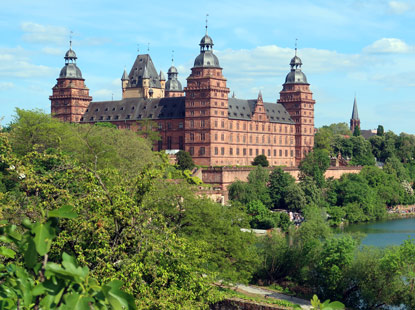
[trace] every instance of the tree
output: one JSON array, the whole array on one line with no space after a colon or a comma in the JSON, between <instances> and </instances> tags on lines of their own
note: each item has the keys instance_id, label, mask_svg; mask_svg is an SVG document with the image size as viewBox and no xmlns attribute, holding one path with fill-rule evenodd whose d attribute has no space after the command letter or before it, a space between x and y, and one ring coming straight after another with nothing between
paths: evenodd
<instances>
[{"instance_id":1,"label":"tree","mask_svg":"<svg viewBox=\"0 0 415 310\"><path fill-rule=\"evenodd\" d=\"M26 218L21 226L9 225L4 220L0 225L0 239L9 246L0 246L0 256L5 260L5 264L0 263L0 309L41 309L88 309L92 307L96 309L105 309L109 307L115 309L136 309L132 295L127 294L120 289L123 283L115 279L102 287L97 280L91 276L88 268L79 266L73 257L64 252L61 261L57 263L50 261L48 254L59 230L58 219L73 218L77 216L68 205L59 209L50 211L48 219L34 223Z\"/></svg>"},{"instance_id":2,"label":"tree","mask_svg":"<svg viewBox=\"0 0 415 310\"><path fill-rule=\"evenodd\" d=\"M378 125L377 130L377 136L383 136L384 134L384 127L382 125Z\"/></svg>"},{"instance_id":3,"label":"tree","mask_svg":"<svg viewBox=\"0 0 415 310\"><path fill-rule=\"evenodd\" d=\"M176 154L177 162L177 164L180 170L190 170L194 168L195 166L192 158L188 152L181 150Z\"/></svg>"},{"instance_id":4,"label":"tree","mask_svg":"<svg viewBox=\"0 0 415 310\"><path fill-rule=\"evenodd\" d=\"M253 200L247 204L247 214L251 216L250 225L252 228L263 229L268 229L273 228L277 226L279 221L279 216L271 212L261 201L257 200Z\"/></svg>"},{"instance_id":5,"label":"tree","mask_svg":"<svg viewBox=\"0 0 415 310\"><path fill-rule=\"evenodd\" d=\"M142 119L144 120L137 121L138 127L138 129L137 134L142 137L148 140L151 145L160 140L161 140L161 138L160 134L157 130L157 123L154 121L150 119Z\"/></svg>"},{"instance_id":6,"label":"tree","mask_svg":"<svg viewBox=\"0 0 415 310\"><path fill-rule=\"evenodd\" d=\"M307 154L306 158L301 161L299 166L300 172L300 180L307 176L311 177L316 181L317 186L322 187L325 181L324 174L330 164L330 160L328 152L324 150L315 150Z\"/></svg>"},{"instance_id":7,"label":"tree","mask_svg":"<svg viewBox=\"0 0 415 310\"><path fill-rule=\"evenodd\" d=\"M266 156L261 154L255 157L253 162L252 163L253 166L257 166L268 167L269 165L269 163Z\"/></svg>"},{"instance_id":8,"label":"tree","mask_svg":"<svg viewBox=\"0 0 415 310\"><path fill-rule=\"evenodd\" d=\"M276 167L271 173L269 177L269 184L268 186L273 209L274 208L281 209L286 208L286 204L284 199L287 188L291 185L295 183L295 179L289 174L285 172L279 167Z\"/></svg>"},{"instance_id":9,"label":"tree","mask_svg":"<svg viewBox=\"0 0 415 310\"><path fill-rule=\"evenodd\" d=\"M357 137L361 135L361 131L359 126L355 126L353 133L353 136Z\"/></svg>"}]
</instances>

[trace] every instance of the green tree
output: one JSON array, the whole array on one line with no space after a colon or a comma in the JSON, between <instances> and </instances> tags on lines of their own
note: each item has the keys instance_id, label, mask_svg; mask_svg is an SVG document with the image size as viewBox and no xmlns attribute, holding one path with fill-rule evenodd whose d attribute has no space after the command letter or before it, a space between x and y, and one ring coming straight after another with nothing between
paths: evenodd
<instances>
[{"instance_id":1,"label":"green tree","mask_svg":"<svg viewBox=\"0 0 415 310\"><path fill-rule=\"evenodd\" d=\"M0 223L0 240L9 246L0 246L0 257L3 256L5 264L0 262L0 309L87 309L92 307L96 309L105 309L109 308L118 309L135 309L134 298L120 290L122 282L115 279L102 287L97 280L91 276L88 268L79 266L74 258L63 252L61 263L50 262L48 254L59 229L58 218L73 218L77 216L68 205L57 209L49 212L49 219L33 223L27 219L23 220L23 225L18 226L7 224L6 220Z\"/></svg>"},{"instance_id":2,"label":"green tree","mask_svg":"<svg viewBox=\"0 0 415 310\"><path fill-rule=\"evenodd\" d=\"M253 166L259 166L257 165L264 167L268 167L269 165L269 163L266 156L264 155L259 155L255 157L252 163Z\"/></svg>"},{"instance_id":3,"label":"green tree","mask_svg":"<svg viewBox=\"0 0 415 310\"><path fill-rule=\"evenodd\" d=\"M354 129L353 134L354 137L357 137L361 135L360 127L358 126L357 125Z\"/></svg>"},{"instance_id":4,"label":"green tree","mask_svg":"<svg viewBox=\"0 0 415 310\"><path fill-rule=\"evenodd\" d=\"M156 122L150 119L142 119L144 120L137 121L138 126L138 130L137 133L139 136L144 138L149 141L149 142L152 146L155 142L162 140L160 134L157 130L157 126L158 126Z\"/></svg>"},{"instance_id":5,"label":"green tree","mask_svg":"<svg viewBox=\"0 0 415 310\"><path fill-rule=\"evenodd\" d=\"M329 155L326 150L315 150L307 154L306 158L301 161L299 166L300 172L300 180L307 176L312 177L316 183L318 187L322 187L325 183L325 179L324 174L330 164L330 160Z\"/></svg>"},{"instance_id":6,"label":"green tree","mask_svg":"<svg viewBox=\"0 0 415 310\"><path fill-rule=\"evenodd\" d=\"M290 185L295 184L295 179L289 174L285 172L279 167L276 167L271 173L269 177L269 186L268 184L270 196L273 208L286 209L285 194L287 189Z\"/></svg>"},{"instance_id":7,"label":"green tree","mask_svg":"<svg viewBox=\"0 0 415 310\"><path fill-rule=\"evenodd\" d=\"M377 130L377 136L383 136L384 134L384 127L382 125L378 125Z\"/></svg>"},{"instance_id":8,"label":"green tree","mask_svg":"<svg viewBox=\"0 0 415 310\"><path fill-rule=\"evenodd\" d=\"M178 168L181 170L190 170L194 168L195 166L192 158L188 152L181 150L176 154Z\"/></svg>"}]
</instances>

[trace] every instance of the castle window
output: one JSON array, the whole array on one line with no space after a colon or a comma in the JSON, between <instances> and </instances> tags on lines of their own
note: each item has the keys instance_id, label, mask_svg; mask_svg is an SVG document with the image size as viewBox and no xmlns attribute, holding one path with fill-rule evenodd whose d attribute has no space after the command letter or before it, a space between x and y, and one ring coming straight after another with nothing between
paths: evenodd
<instances>
[{"instance_id":1,"label":"castle window","mask_svg":"<svg viewBox=\"0 0 415 310\"><path fill-rule=\"evenodd\" d=\"M108 108L105 108L105 111L108 111Z\"/></svg>"},{"instance_id":2,"label":"castle window","mask_svg":"<svg viewBox=\"0 0 415 310\"><path fill-rule=\"evenodd\" d=\"M100 116L99 120L103 120L103 116Z\"/></svg>"},{"instance_id":3,"label":"castle window","mask_svg":"<svg viewBox=\"0 0 415 310\"><path fill-rule=\"evenodd\" d=\"M259 150L257 149L255 150L256 156L259 154Z\"/></svg>"},{"instance_id":4,"label":"castle window","mask_svg":"<svg viewBox=\"0 0 415 310\"><path fill-rule=\"evenodd\" d=\"M138 118L141 118L143 116L140 114L139 113Z\"/></svg>"},{"instance_id":5,"label":"castle window","mask_svg":"<svg viewBox=\"0 0 415 310\"><path fill-rule=\"evenodd\" d=\"M229 136L229 141L232 142L233 142L232 139L233 141L233 137L231 133Z\"/></svg>"},{"instance_id":6,"label":"castle window","mask_svg":"<svg viewBox=\"0 0 415 310\"><path fill-rule=\"evenodd\" d=\"M293 150L290 151L290 156L293 157Z\"/></svg>"},{"instance_id":7,"label":"castle window","mask_svg":"<svg viewBox=\"0 0 415 310\"><path fill-rule=\"evenodd\" d=\"M265 143L265 136L263 134L262 139L262 143Z\"/></svg>"},{"instance_id":8,"label":"castle window","mask_svg":"<svg viewBox=\"0 0 415 310\"><path fill-rule=\"evenodd\" d=\"M111 118L111 116L107 116L107 120L110 120Z\"/></svg>"},{"instance_id":9,"label":"castle window","mask_svg":"<svg viewBox=\"0 0 415 310\"><path fill-rule=\"evenodd\" d=\"M124 110L124 107L121 107L120 109L121 111Z\"/></svg>"},{"instance_id":10,"label":"castle window","mask_svg":"<svg viewBox=\"0 0 415 310\"><path fill-rule=\"evenodd\" d=\"M89 112L89 109L86 109L86 112Z\"/></svg>"},{"instance_id":11,"label":"castle window","mask_svg":"<svg viewBox=\"0 0 415 310\"><path fill-rule=\"evenodd\" d=\"M82 117L81 116L80 121L83 121L85 119Z\"/></svg>"},{"instance_id":12,"label":"castle window","mask_svg":"<svg viewBox=\"0 0 415 310\"><path fill-rule=\"evenodd\" d=\"M153 114L149 114L149 118L152 118Z\"/></svg>"},{"instance_id":13,"label":"castle window","mask_svg":"<svg viewBox=\"0 0 415 310\"><path fill-rule=\"evenodd\" d=\"M288 155L288 150L285 150L285 157L289 156Z\"/></svg>"},{"instance_id":14,"label":"castle window","mask_svg":"<svg viewBox=\"0 0 415 310\"><path fill-rule=\"evenodd\" d=\"M246 135L244 135L243 138L243 142L246 143Z\"/></svg>"},{"instance_id":15,"label":"castle window","mask_svg":"<svg viewBox=\"0 0 415 310\"><path fill-rule=\"evenodd\" d=\"M118 114L116 117L115 115L115 120L118 120L119 118Z\"/></svg>"},{"instance_id":16,"label":"castle window","mask_svg":"<svg viewBox=\"0 0 415 310\"><path fill-rule=\"evenodd\" d=\"M215 109L214 114L217 115L218 111L216 110Z\"/></svg>"},{"instance_id":17,"label":"castle window","mask_svg":"<svg viewBox=\"0 0 415 310\"><path fill-rule=\"evenodd\" d=\"M112 111L115 111L116 110L114 106L112 109Z\"/></svg>"},{"instance_id":18,"label":"castle window","mask_svg":"<svg viewBox=\"0 0 415 310\"><path fill-rule=\"evenodd\" d=\"M239 148L236 148L236 155L239 155L240 151L239 153Z\"/></svg>"},{"instance_id":19,"label":"castle window","mask_svg":"<svg viewBox=\"0 0 415 310\"><path fill-rule=\"evenodd\" d=\"M249 155L252 156L252 149L249 149Z\"/></svg>"},{"instance_id":20,"label":"castle window","mask_svg":"<svg viewBox=\"0 0 415 310\"><path fill-rule=\"evenodd\" d=\"M172 128L171 124L169 121L167 124L167 128L170 129Z\"/></svg>"},{"instance_id":21,"label":"castle window","mask_svg":"<svg viewBox=\"0 0 415 310\"><path fill-rule=\"evenodd\" d=\"M126 119L130 119L130 115L127 115Z\"/></svg>"},{"instance_id":22,"label":"castle window","mask_svg":"<svg viewBox=\"0 0 415 310\"><path fill-rule=\"evenodd\" d=\"M262 149L262 155L265 155L265 151L266 150Z\"/></svg>"},{"instance_id":23,"label":"castle window","mask_svg":"<svg viewBox=\"0 0 415 310\"><path fill-rule=\"evenodd\" d=\"M274 149L274 157L278 156L276 154L276 149Z\"/></svg>"},{"instance_id":24,"label":"castle window","mask_svg":"<svg viewBox=\"0 0 415 310\"><path fill-rule=\"evenodd\" d=\"M205 147L200 147L199 151L199 155L205 155Z\"/></svg>"},{"instance_id":25,"label":"castle window","mask_svg":"<svg viewBox=\"0 0 415 310\"><path fill-rule=\"evenodd\" d=\"M222 132L221 137L221 141L224 141L224 134Z\"/></svg>"},{"instance_id":26,"label":"castle window","mask_svg":"<svg viewBox=\"0 0 415 310\"><path fill-rule=\"evenodd\" d=\"M192 119L190 122L190 128L193 128L194 126L194 122Z\"/></svg>"},{"instance_id":27,"label":"castle window","mask_svg":"<svg viewBox=\"0 0 415 310\"><path fill-rule=\"evenodd\" d=\"M218 121L215 120L214 125L216 127L218 127Z\"/></svg>"},{"instance_id":28,"label":"castle window","mask_svg":"<svg viewBox=\"0 0 415 310\"><path fill-rule=\"evenodd\" d=\"M239 130L239 122L237 122L236 125L236 129Z\"/></svg>"},{"instance_id":29,"label":"castle window","mask_svg":"<svg viewBox=\"0 0 415 310\"><path fill-rule=\"evenodd\" d=\"M230 148L229 151L230 153L228 154L233 155L233 148Z\"/></svg>"},{"instance_id":30,"label":"castle window","mask_svg":"<svg viewBox=\"0 0 415 310\"><path fill-rule=\"evenodd\" d=\"M246 156L246 148L243 148L243 155Z\"/></svg>"},{"instance_id":31,"label":"castle window","mask_svg":"<svg viewBox=\"0 0 415 310\"><path fill-rule=\"evenodd\" d=\"M178 128L181 129L183 128L183 122L179 122Z\"/></svg>"},{"instance_id":32,"label":"castle window","mask_svg":"<svg viewBox=\"0 0 415 310\"><path fill-rule=\"evenodd\" d=\"M282 150L280 148L279 153L280 158L282 155Z\"/></svg>"},{"instance_id":33,"label":"castle window","mask_svg":"<svg viewBox=\"0 0 415 310\"><path fill-rule=\"evenodd\" d=\"M256 143L259 143L259 139L257 135L256 138Z\"/></svg>"},{"instance_id":34,"label":"castle window","mask_svg":"<svg viewBox=\"0 0 415 310\"><path fill-rule=\"evenodd\" d=\"M94 117L90 117L90 121L93 121L94 119Z\"/></svg>"},{"instance_id":35,"label":"castle window","mask_svg":"<svg viewBox=\"0 0 415 310\"><path fill-rule=\"evenodd\" d=\"M192 133L190 133L190 141L194 141L194 134Z\"/></svg>"},{"instance_id":36,"label":"castle window","mask_svg":"<svg viewBox=\"0 0 415 310\"><path fill-rule=\"evenodd\" d=\"M96 107L95 112L98 112L100 110L97 108Z\"/></svg>"},{"instance_id":37,"label":"castle window","mask_svg":"<svg viewBox=\"0 0 415 310\"><path fill-rule=\"evenodd\" d=\"M158 123L158 129L161 130L162 128L162 123Z\"/></svg>"},{"instance_id":38,"label":"castle window","mask_svg":"<svg viewBox=\"0 0 415 310\"><path fill-rule=\"evenodd\" d=\"M233 126L232 123L233 125L232 121L229 123L229 129L233 129Z\"/></svg>"},{"instance_id":39,"label":"castle window","mask_svg":"<svg viewBox=\"0 0 415 310\"><path fill-rule=\"evenodd\" d=\"M225 127L224 122L223 120L221 123L221 127L224 128Z\"/></svg>"},{"instance_id":40,"label":"castle window","mask_svg":"<svg viewBox=\"0 0 415 310\"><path fill-rule=\"evenodd\" d=\"M223 147L221 147L221 155L224 155L225 153L225 148Z\"/></svg>"},{"instance_id":41,"label":"castle window","mask_svg":"<svg viewBox=\"0 0 415 310\"><path fill-rule=\"evenodd\" d=\"M224 111L221 111L221 115L223 116L224 115Z\"/></svg>"},{"instance_id":42,"label":"castle window","mask_svg":"<svg viewBox=\"0 0 415 310\"><path fill-rule=\"evenodd\" d=\"M218 136L215 132L214 138L216 142L218 140Z\"/></svg>"},{"instance_id":43,"label":"castle window","mask_svg":"<svg viewBox=\"0 0 415 310\"><path fill-rule=\"evenodd\" d=\"M205 139L205 133L201 133L200 136L202 141L206 140Z\"/></svg>"},{"instance_id":44,"label":"castle window","mask_svg":"<svg viewBox=\"0 0 415 310\"><path fill-rule=\"evenodd\" d=\"M243 126L243 130L246 130L246 123L244 123Z\"/></svg>"},{"instance_id":45,"label":"castle window","mask_svg":"<svg viewBox=\"0 0 415 310\"><path fill-rule=\"evenodd\" d=\"M190 147L189 150L189 154L193 156L194 154L194 147Z\"/></svg>"},{"instance_id":46,"label":"castle window","mask_svg":"<svg viewBox=\"0 0 415 310\"><path fill-rule=\"evenodd\" d=\"M201 120L200 126L202 127L200 128L204 128L205 126L205 120Z\"/></svg>"},{"instance_id":47,"label":"castle window","mask_svg":"<svg viewBox=\"0 0 415 310\"><path fill-rule=\"evenodd\" d=\"M218 147L215 147L214 150L214 154L217 155L218 155Z\"/></svg>"},{"instance_id":48,"label":"castle window","mask_svg":"<svg viewBox=\"0 0 415 310\"><path fill-rule=\"evenodd\" d=\"M193 116L194 116L194 111L190 111L190 115Z\"/></svg>"}]
</instances>

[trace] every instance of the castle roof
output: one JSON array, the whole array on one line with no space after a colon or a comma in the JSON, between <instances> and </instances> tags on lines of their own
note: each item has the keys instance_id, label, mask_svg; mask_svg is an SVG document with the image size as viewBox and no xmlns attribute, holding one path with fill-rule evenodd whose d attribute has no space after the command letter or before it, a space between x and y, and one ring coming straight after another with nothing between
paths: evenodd
<instances>
[{"instance_id":1,"label":"castle roof","mask_svg":"<svg viewBox=\"0 0 415 310\"><path fill-rule=\"evenodd\" d=\"M257 99L246 100L244 99L238 99L232 97L228 99L228 115L230 119L251 120L253 114L258 101ZM264 107L267 115L271 123L277 123L294 124L294 121L293 121L283 105L278 103L270 103L264 102Z\"/></svg>"},{"instance_id":2,"label":"castle roof","mask_svg":"<svg viewBox=\"0 0 415 310\"><path fill-rule=\"evenodd\" d=\"M355 96L354 101L352 115L351 119L354 120L359 120L357 105L356 97Z\"/></svg>"},{"instance_id":3,"label":"castle roof","mask_svg":"<svg viewBox=\"0 0 415 310\"><path fill-rule=\"evenodd\" d=\"M132 67L128 77L129 81L127 88L139 88L143 87L143 78L150 78L149 85L152 88L161 88L159 77L151 58L149 54L142 54L138 55Z\"/></svg>"},{"instance_id":4,"label":"castle roof","mask_svg":"<svg viewBox=\"0 0 415 310\"><path fill-rule=\"evenodd\" d=\"M185 97L172 97L170 98L125 98L121 100L96 102L91 102L87 110L83 116L82 122L113 121L138 120L147 119L171 119L184 118L185 114Z\"/></svg>"}]
</instances>

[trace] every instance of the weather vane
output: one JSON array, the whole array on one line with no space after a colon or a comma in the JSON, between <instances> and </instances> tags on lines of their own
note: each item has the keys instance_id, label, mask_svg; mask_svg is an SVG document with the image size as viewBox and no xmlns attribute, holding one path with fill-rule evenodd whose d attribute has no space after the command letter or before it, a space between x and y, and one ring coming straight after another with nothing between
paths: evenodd
<instances>
[{"instance_id":1,"label":"weather vane","mask_svg":"<svg viewBox=\"0 0 415 310\"><path fill-rule=\"evenodd\" d=\"M297 56L297 46L298 40L296 37L295 42L295 56Z\"/></svg>"},{"instance_id":2,"label":"weather vane","mask_svg":"<svg viewBox=\"0 0 415 310\"><path fill-rule=\"evenodd\" d=\"M72 38L73 32L71 29L69 37L70 41L69 40L70 44L70 49L72 46Z\"/></svg>"},{"instance_id":3,"label":"weather vane","mask_svg":"<svg viewBox=\"0 0 415 310\"><path fill-rule=\"evenodd\" d=\"M208 34L208 20L209 14L206 14L206 21L205 19L206 23L205 27L206 29L206 34Z\"/></svg>"},{"instance_id":4,"label":"weather vane","mask_svg":"<svg viewBox=\"0 0 415 310\"><path fill-rule=\"evenodd\" d=\"M150 51L150 43L148 43L148 45L147 50L149 54Z\"/></svg>"},{"instance_id":5,"label":"weather vane","mask_svg":"<svg viewBox=\"0 0 415 310\"><path fill-rule=\"evenodd\" d=\"M139 44L137 44L137 51L139 54Z\"/></svg>"},{"instance_id":6,"label":"weather vane","mask_svg":"<svg viewBox=\"0 0 415 310\"><path fill-rule=\"evenodd\" d=\"M172 62L172 66L174 63L174 50L172 50L172 60L171 58Z\"/></svg>"}]
</instances>

